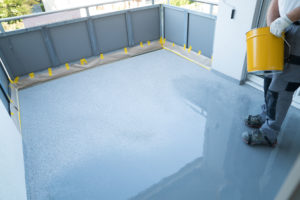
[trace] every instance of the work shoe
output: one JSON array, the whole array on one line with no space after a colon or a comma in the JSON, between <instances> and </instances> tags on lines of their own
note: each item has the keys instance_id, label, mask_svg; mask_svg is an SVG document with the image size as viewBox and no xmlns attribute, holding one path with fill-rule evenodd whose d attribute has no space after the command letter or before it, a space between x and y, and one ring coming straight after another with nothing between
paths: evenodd
<instances>
[{"instance_id":1,"label":"work shoe","mask_svg":"<svg viewBox=\"0 0 300 200\"><path fill-rule=\"evenodd\" d=\"M277 143L277 139L274 139L272 140L261 132L259 129L254 129L256 130L249 131L251 132L247 131L243 133L242 132L242 137L245 143L247 143L249 145L268 145L272 147L275 147Z\"/></svg>"},{"instance_id":2,"label":"work shoe","mask_svg":"<svg viewBox=\"0 0 300 200\"><path fill-rule=\"evenodd\" d=\"M247 119L245 119L245 123L248 127L253 128L260 128L264 122L260 115L254 115L256 116L249 115Z\"/></svg>"}]
</instances>

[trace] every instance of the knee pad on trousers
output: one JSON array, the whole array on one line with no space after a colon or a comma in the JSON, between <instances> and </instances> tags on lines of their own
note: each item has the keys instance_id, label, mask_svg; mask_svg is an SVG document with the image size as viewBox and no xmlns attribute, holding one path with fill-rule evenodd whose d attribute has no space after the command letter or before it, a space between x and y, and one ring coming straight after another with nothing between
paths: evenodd
<instances>
[{"instance_id":1,"label":"knee pad on trousers","mask_svg":"<svg viewBox=\"0 0 300 200\"><path fill-rule=\"evenodd\" d=\"M289 82L285 90L289 92L294 92L300 87L300 83L290 82Z\"/></svg>"}]
</instances>

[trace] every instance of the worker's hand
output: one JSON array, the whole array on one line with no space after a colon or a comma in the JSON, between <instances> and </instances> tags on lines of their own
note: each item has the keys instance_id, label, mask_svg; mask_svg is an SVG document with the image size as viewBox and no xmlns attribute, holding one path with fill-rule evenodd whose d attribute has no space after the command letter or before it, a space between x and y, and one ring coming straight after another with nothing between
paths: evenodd
<instances>
[{"instance_id":1,"label":"worker's hand","mask_svg":"<svg viewBox=\"0 0 300 200\"><path fill-rule=\"evenodd\" d=\"M286 28L290 26L293 22L285 15L285 16L279 18L272 22L270 26L270 32L274 35L278 37L281 37L283 32L284 32Z\"/></svg>"}]
</instances>

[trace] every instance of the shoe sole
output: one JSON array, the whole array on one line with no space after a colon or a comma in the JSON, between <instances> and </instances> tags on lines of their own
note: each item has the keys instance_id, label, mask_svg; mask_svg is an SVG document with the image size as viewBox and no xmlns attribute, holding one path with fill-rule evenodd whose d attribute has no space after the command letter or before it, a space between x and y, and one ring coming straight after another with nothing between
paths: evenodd
<instances>
[{"instance_id":1,"label":"shoe sole","mask_svg":"<svg viewBox=\"0 0 300 200\"><path fill-rule=\"evenodd\" d=\"M249 142L247 140L243 139L243 140L247 145L251 146L255 146L257 144L249 144ZM274 148L275 148L277 144L277 140L274 144L271 145L273 146L271 146L267 144L266 145L271 147ZM263 145L262 143L261 145Z\"/></svg>"}]
</instances>

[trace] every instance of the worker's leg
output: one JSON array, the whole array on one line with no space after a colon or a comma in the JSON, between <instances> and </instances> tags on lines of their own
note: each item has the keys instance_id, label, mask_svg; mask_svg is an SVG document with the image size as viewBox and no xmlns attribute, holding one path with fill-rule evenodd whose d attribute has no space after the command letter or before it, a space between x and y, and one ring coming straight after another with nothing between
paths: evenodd
<instances>
[{"instance_id":1,"label":"worker's leg","mask_svg":"<svg viewBox=\"0 0 300 200\"><path fill-rule=\"evenodd\" d=\"M245 124L250 127L253 128L260 128L265 121L266 119L266 95L267 93L272 80L272 78L270 77L264 77L264 94L265 104L262 105L262 112L260 114L256 115L249 115L245 121Z\"/></svg>"},{"instance_id":2,"label":"worker's leg","mask_svg":"<svg viewBox=\"0 0 300 200\"><path fill-rule=\"evenodd\" d=\"M274 78L266 94L266 107L267 115L265 123L264 123L260 129L260 131L270 139L270 141L275 141L279 132L281 128L281 126L284 120L292 101L294 92L295 92L300 85L300 83L294 82L288 82L284 80L282 80L279 75L279 77Z\"/></svg>"},{"instance_id":3,"label":"worker's leg","mask_svg":"<svg viewBox=\"0 0 300 200\"><path fill-rule=\"evenodd\" d=\"M250 132L247 131L242 134L244 141L249 144L261 144L268 145L272 146L277 143L277 137L281 128L282 124L292 101L293 95L296 90L300 85L300 83L294 82L289 82L282 78L282 76L275 76L272 81L266 94L266 119L261 128L260 129L256 129Z\"/></svg>"}]
</instances>

